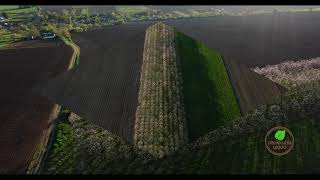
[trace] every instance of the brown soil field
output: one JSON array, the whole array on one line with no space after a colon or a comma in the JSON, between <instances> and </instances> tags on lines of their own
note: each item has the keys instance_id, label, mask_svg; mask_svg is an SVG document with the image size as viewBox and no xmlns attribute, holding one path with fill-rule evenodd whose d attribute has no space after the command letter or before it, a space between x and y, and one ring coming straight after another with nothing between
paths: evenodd
<instances>
[{"instance_id":1,"label":"brown soil field","mask_svg":"<svg viewBox=\"0 0 320 180\"><path fill-rule=\"evenodd\" d=\"M67 46L61 44L59 45L49 45L45 47L31 48L19 48L0 50L0 80L3 85L0 90L0 167L0 174L21 174L25 173L27 167L36 149L42 135L48 126L48 119L54 105L53 103L42 97L36 95L31 92L32 87L37 84L46 81L67 69L69 61L72 55L72 49ZM27 47L32 46L36 47L36 40L25 44L19 44L18 46Z\"/></svg>"},{"instance_id":2,"label":"brown soil field","mask_svg":"<svg viewBox=\"0 0 320 180\"><path fill-rule=\"evenodd\" d=\"M196 18L169 20L163 20L164 23L193 38L206 44L206 46L217 51L224 56L228 56L235 61L247 65L248 67L263 66L269 64L278 64L285 60L306 59L320 56L317 42L320 42L320 33L318 33L320 26L320 12L296 12L292 13L266 14L246 16L222 16L202 18ZM136 31L134 32L126 33L126 36L144 36L146 27L155 23L155 21L147 21L143 22L130 23L128 31ZM111 36L116 37L120 31L115 30L116 28L125 29L129 24L117 26L105 27L102 31ZM130 48L132 42L121 45L125 48ZM134 39L134 37L129 37L128 39Z\"/></svg>"},{"instance_id":3,"label":"brown soil field","mask_svg":"<svg viewBox=\"0 0 320 180\"><path fill-rule=\"evenodd\" d=\"M73 40L81 49L79 66L69 72L64 73L49 81L45 84L40 93L60 105L68 109L82 117L98 125L123 138L129 142L133 142L133 131L135 119L135 114L138 101L138 92L141 67L143 56L145 30L147 26L143 25L126 24L122 26L114 26L103 29L96 29L81 33L76 33L72 35Z\"/></svg>"},{"instance_id":4,"label":"brown soil field","mask_svg":"<svg viewBox=\"0 0 320 180\"><path fill-rule=\"evenodd\" d=\"M166 24L191 37L206 44L206 46L217 51L224 56L229 56L237 62L248 65L249 67L262 66L269 64L277 64L282 62L287 59L291 60L306 59L320 56L320 52L318 49L318 43L320 40L320 33L318 33L320 26L320 12L297 12L293 13L263 14L259 15L233 17L231 16L226 16L202 18L194 18L174 20L164 20ZM149 24L153 22L143 22L140 24Z\"/></svg>"},{"instance_id":5,"label":"brown soil field","mask_svg":"<svg viewBox=\"0 0 320 180\"><path fill-rule=\"evenodd\" d=\"M285 88L267 78L252 71L246 66L242 64L236 62L229 59L224 58L224 60L228 74L232 84L234 92L237 97L239 106L242 113L244 114L258 107L263 104L267 104L271 102L276 96L278 96L287 91Z\"/></svg>"}]
</instances>

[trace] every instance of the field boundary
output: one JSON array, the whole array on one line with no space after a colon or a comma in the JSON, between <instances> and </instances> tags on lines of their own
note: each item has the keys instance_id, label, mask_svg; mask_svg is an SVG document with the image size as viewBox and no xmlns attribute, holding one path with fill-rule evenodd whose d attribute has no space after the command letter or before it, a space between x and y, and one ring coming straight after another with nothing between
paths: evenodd
<instances>
[{"instance_id":1,"label":"field boundary","mask_svg":"<svg viewBox=\"0 0 320 180\"><path fill-rule=\"evenodd\" d=\"M61 39L66 45L70 46L73 50L74 51L69 64L68 69L69 70L78 66L79 65L80 53L80 47L78 45L73 42L71 38L70 39L63 37L61 37Z\"/></svg>"},{"instance_id":2,"label":"field boundary","mask_svg":"<svg viewBox=\"0 0 320 180\"><path fill-rule=\"evenodd\" d=\"M285 92L284 86L280 91L280 85L273 81L253 71L244 64L240 63L227 59L224 60L227 62L227 68L230 73L229 75L234 88L239 99L240 109L243 115L244 115L253 110L264 104L270 104L275 97L279 96ZM242 78L239 77L241 73Z\"/></svg>"},{"instance_id":3,"label":"field boundary","mask_svg":"<svg viewBox=\"0 0 320 180\"><path fill-rule=\"evenodd\" d=\"M55 104L51 113L49 117L49 128L45 131L43 136L41 139L37 149L33 156L32 160L29 164L26 174L39 174L42 170L52 145L54 141L56 127L59 119L58 118L61 110L61 106ZM78 66L79 65L80 47L74 43L71 39L69 39L62 37L61 39L65 44L69 46L73 49L73 53L68 66L68 70Z\"/></svg>"},{"instance_id":4,"label":"field boundary","mask_svg":"<svg viewBox=\"0 0 320 180\"><path fill-rule=\"evenodd\" d=\"M42 171L41 170L44 164L44 160L45 160L51 147L55 133L54 134L56 126L56 125L58 121L58 115L60 114L61 106L55 104L49 117L49 127L44 133L44 134L41 139L37 149L28 167L26 174L37 174Z\"/></svg>"},{"instance_id":5,"label":"field boundary","mask_svg":"<svg viewBox=\"0 0 320 180\"><path fill-rule=\"evenodd\" d=\"M240 111L241 116L242 115L246 114L243 111L242 107L240 105L240 99L239 95L234 86L234 84L233 80L231 76L231 73L228 67L229 65L227 61L225 61L225 57L220 54L221 56L222 61L226 70L229 80L230 81L233 92L236 98L237 103Z\"/></svg>"}]
</instances>

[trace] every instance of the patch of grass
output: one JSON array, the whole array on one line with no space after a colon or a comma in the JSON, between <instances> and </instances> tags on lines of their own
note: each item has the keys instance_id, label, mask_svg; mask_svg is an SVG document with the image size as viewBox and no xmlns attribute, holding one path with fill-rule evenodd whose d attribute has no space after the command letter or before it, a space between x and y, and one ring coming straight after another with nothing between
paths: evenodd
<instances>
[{"instance_id":1,"label":"patch of grass","mask_svg":"<svg viewBox=\"0 0 320 180\"><path fill-rule=\"evenodd\" d=\"M23 38L24 36L20 34L3 34L5 35L1 35L0 40L0 42L10 41L14 40L12 41L17 40Z\"/></svg>"},{"instance_id":2,"label":"patch of grass","mask_svg":"<svg viewBox=\"0 0 320 180\"><path fill-rule=\"evenodd\" d=\"M16 9L19 7L16 5L1 5L0 7L0 11L4 11L9 10Z\"/></svg>"},{"instance_id":3,"label":"patch of grass","mask_svg":"<svg viewBox=\"0 0 320 180\"><path fill-rule=\"evenodd\" d=\"M16 14L15 15L21 14L34 13L36 12L37 8L33 6L33 7L24 8L20 8L10 9L9 11L5 11L10 15L10 14L12 15Z\"/></svg>"},{"instance_id":4,"label":"patch of grass","mask_svg":"<svg viewBox=\"0 0 320 180\"><path fill-rule=\"evenodd\" d=\"M189 137L192 140L226 123L227 122L240 116L240 110L235 96L221 56L216 52L208 48L203 44L194 40L193 39L178 32L176 36L177 48L179 58L182 70L186 114Z\"/></svg>"},{"instance_id":5,"label":"patch of grass","mask_svg":"<svg viewBox=\"0 0 320 180\"><path fill-rule=\"evenodd\" d=\"M57 125L56 132L54 139L55 139L53 144L49 152L49 153L44 169L42 173L50 173L48 174L54 173L52 174L64 172L65 173L70 173L74 171L76 159L75 160L76 153L73 148L74 146L74 132L71 125L67 119L66 113L61 113L59 119L60 117L60 119Z\"/></svg>"},{"instance_id":6,"label":"patch of grass","mask_svg":"<svg viewBox=\"0 0 320 180\"><path fill-rule=\"evenodd\" d=\"M7 46L9 44L22 39L24 36L20 34L15 34L7 33L9 34L4 34L0 36L0 48Z\"/></svg>"},{"instance_id":7,"label":"patch of grass","mask_svg":"<svg viewBox=\"0 0 320 180\"><path fill-rule=\"evenodd\" d=\"M134 167L143 167L142 160L140 157L132 147L124 142L120 138L85 120L81 120L70 123L68 120L67 112L62 112L55 132L54 143L51 147L43 169L41 170L40 174L90 174L94 173L113 174L123 174L128 166L129 166L136 171Z\"/></svg>"},{"instance_id":8,"label":"patch of grass","mask_svg":"<svg viewBox=\"0 0 320 180\"><path fill-rule=\"evenodd\" d=\"M172 13L173 13L180 17L188 17L189 15L184 13L180 11L172 11Z\"/></svg>"},{"instance_id":9,"label":"patch of grass","mask_svg":"<svg viewBox=\"0 0 320 180\"><path fill-rule=\"evenodd\" d=\"M31 7L27 8L22 8L8 9L5 11L7 14L9 18L9 21L24 21L29 19L36 15L37 9L36 7Z\"/></svg>"},{"instance_id":10,"label":"patch of grass","mask_svg":"<svg viewBox=\"0 0 320 180\"><path fill-rule=\"evenodd\" d=\"M134 14L146 11L148 8L144 6L118 6L116 7L118 12L123 13Z\"/></svg>"},{"instance_id":11,"label":"patch of grass","mask_svg":"<svg viewBox=\"0 0 320 180\"><path fill-rule=\"evenodd\" d=\"M14 42L15 41L11 40L9 41L0 41L0 48L4 48L8 45Z\"/></svg>"}]
</instances>

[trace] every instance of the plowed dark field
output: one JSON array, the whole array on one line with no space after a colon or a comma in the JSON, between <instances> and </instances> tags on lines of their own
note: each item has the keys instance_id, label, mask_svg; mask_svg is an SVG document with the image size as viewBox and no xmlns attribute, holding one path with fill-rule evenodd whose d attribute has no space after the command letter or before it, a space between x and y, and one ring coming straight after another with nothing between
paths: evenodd
<instances>
[{"instance_id":1,"label":"plowed dark field","mask_svg":"<svg viewBox=\"0 0 320 180\"><path fill-rule=\"evenodd\" d=\"M237 62L245 64L250 67L267 65L268 64L277 64L287 59L293 60L303 58L303 59L320 56L320 52L318 49L318 42L320 42L320 33L318 33L320 26L320 12L296 12L294 13L265 14L248 16L228 16L201 18L194 18L174 20L163 20L166 24L191 37L206 44L209 48L214 49L225 57L229 57ZM149 21L137 23L131 25L136 27L128 31L135 30L137 34L139 29L146 27L156 22ZM112 36L117 36L117 31L112 30L107 26L104 31ZM129 43L122 46L130 46ZM118 26L125 27L128 25ZM139 32L144 34L144 31Z\"/></svg>"},{"instance_id":2,"label":"plowed dark field","mask_svg":"<svg viewBox=\"0 0 320 180\"><path fill-rule=\"evenodd\" d=\"M274 98L278 96L287 91L285 88L274 82L270 80L265 77L254 72L244 65L236 62L229 59L224 58L224 63L225 61L227 71L233 87L235 94L237 97L239 106L242 113L244 114L258 107L263 104L271 103Z\"/></svg>"},{"instance_id":3,"label":"plowed dark field","mask_svg":"<svg viewBox=\"0 0 320 180\"><path fill-rule=\"evenodd\" d=\"M52 102L31 93L31 88L36 84L45 81L67 69L69 61L73 52L71 48L60 43L52 45L52 44L36 48L30 48L38 46L36 41L17 45L28 48L20 48L0 50L0 81L2 85L0 89L0 174L7 173L25 173L27 167L35 151L43 132L48 126L48 119L54 105Z\"/></svg>"},{"instance_id":4,"label":"plowed dark field","mask_svg":"<svg viewBox=\"0 0 320 180\"><path fill-rule=\"evenodd\" d=\"M73 40L81 49L79 66L69 72L62 74L55 78L47 84L41 93L61 105L64 106L84 118L91 121L115 134L119 135L129 142L132 142L136 108L138 99L138 90L144 43L146 25L142 25L126 24L128 25L110 27L103 29L99 29L77 34L73 34Z\"/></svg>"},{"instance_id":5,"label":"plowed dark field","mask_svg":"<svg viewBox=\"0 0 320 180\"><path fill-rule=\"evenodd\" d=\"M294 13L288 13L234 17L229 16L221 17L198 18L179 20L168 20L163 22L175 28L179 31L191 37L204 43L210 48L214 49L224 56L228 55L232 59L238 62L248 65L249 67L262 66L268 64L277 64L287 59L295 59L315 57L320 56L320 52L318 46L318 42L320 42L320 33L318 33L320 28L320 12L299 12Z\"/></svg>"}]
</instances>

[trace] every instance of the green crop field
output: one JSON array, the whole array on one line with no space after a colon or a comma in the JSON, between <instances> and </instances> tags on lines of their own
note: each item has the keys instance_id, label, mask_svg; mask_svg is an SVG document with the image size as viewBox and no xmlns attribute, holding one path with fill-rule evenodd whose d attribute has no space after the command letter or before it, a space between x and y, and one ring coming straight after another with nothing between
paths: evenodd
<instances>
[{"instance_id":1,"label":"green crop field","mask_svg":"<svg viewBox=\"0 0 320 180\"><path fill-rule=\"evenodd\" d=\"M216 52L208 48L203 44L194 40L191 38L186 36L181 33L176 34L177 49L182 70L185 101L189 138L194 139L226 123L227 122L240 116L240 110L235 96L221 56Z\"/></svg>"},{"instance_id":2,"label":"green crop field","mask_svg":"<svg viewBox=\"0 0 320 180\"><path fill-rule=\"evenodd\" d=\"M8 9L5 11L9 14L13 14L11 15L16 14L21 14L34 13L36 11L36 7L30 7L26 8L14 8Z\"/></svg>"},{"instance_id":3,"label":"green crop field","mask_svg":"<svg viewBox=\"0 0 320 180\"><path fill-rule=\"evenodd\" d=\"M1 8L0 6L0 11L7 13L8 16L10 21L22 21L27 20L34 16L37 11L37 8L35 7L22 8L18 8L18 6L12 6L8 7L2 6ZM1 9L2 8L4 9Z\"/></svg>"},{"instance_id":4,"label":"green crop field","mask_svg":"<svg viewBox=\"0 0 320 180\"><path fill-rule=\"evenodd\" d=\"M145 157L138 155L142 152L140 149L138 154L132 147L121 140L120 138L113 135L109 132L85 120L77 120L73 122L68 121L68 111L63 111L59 117L59 121L55 130L55 135L53 144L50 149L43 168L40 171L41 174L81 174L120 173L124 173L129 172L133 169L142 173L143 171L143 166L141 157Z\"/></svg>"},{"instance_id":5,"label":"green crop field","mask_svg":"<svg viewBox=\"0 0 320 180\"><path fill-rule=\"evenodd\" d=\"M55 140L49 152L49 153L45 166L43 170L43 173L68 173L73 172L74 168L74 164L76 153L74 150L74 133L72 130L71 124L65 118L66 114L62 114L61 113L60 118L61 119L57 125L56 135L55 136Z\"/></svg>"},{"instance_id":6,"label":"green crop field","mask_svg":"<svg viewBox=\"0 0 320 180\"><path fill-rule=\"evenodd\" d=\"M133 14L142 12L147 10L148 8L144 6L118 6L116 7L118 12L125 13Z\"/></svg>"},{"instance_id":7,"label":"green crop field","mask_svg":"<svg viewBox=\"0 0 320 180\"><path fill-rule=\"evenodd\" d=\"M4 34L0 36L0 48L5 46L9 44L18 40L20 40L25 36L23 36L19 34L13 34L7 33L9 34Z\"/></svg>"},{"instance_id":8,"label":"green crop field","mask_svg":"<svg viewBox=\"0 0 320 180\"><path fill-rule=\"evenodd\" d=\"M0 6L0 11L4 11L13 9L17 9L19 7L16 5L4 5Z\"/></svg>"},{"instance_id":9,"label":"green crop field","mask_svg":"<svg viewBox=\"0 0 320 180\"><path fill-rule=\"evenodd\" d=\"M4 12L5 13L7 14L9 23L10 22L19 22L23 21L26 22L30 20L35 14L37 10L37 8L36 7L20 8L18 7L20 6L15 6L11 5L13 6L0 6L0 13ZM0 48L3 47L4 47L9 44L18 40L21 40L23 37L23 35L19 34L14 34L10 32L7 30L3 29L0 33Z\"/></svg>"}]
</instances>

